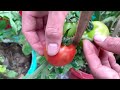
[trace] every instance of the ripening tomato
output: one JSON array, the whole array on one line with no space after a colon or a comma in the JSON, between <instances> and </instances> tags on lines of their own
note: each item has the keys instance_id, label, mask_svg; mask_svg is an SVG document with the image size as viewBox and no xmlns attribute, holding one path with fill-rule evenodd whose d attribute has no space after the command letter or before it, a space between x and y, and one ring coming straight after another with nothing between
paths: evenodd
<instances>
[{"instance_id":1,"label":"ripening tomato","mask_svg":"<svg viewBox=\"0 0 120 90\"><path fill-rule=\"evenodd\" d=\"M44 49L44 55L46 59L51 65L56 66L63 66L68 64L71 63L76 53L76 49L74 45L70 44L72 45L67 46L65 45L61 45L59 52L54 56L49 56L47 53L46 49Z\"/></svg>"},{"instance_id":2,"label":"ripening tomato","mask_svg":"<svg viewBox=\"0 0 120 90\"><path fill-rule=\"evenodd\" d=\"M97 35L105 36L109 36L109 30L107 26L103 23L100 21L92 21L94 27L93 28L93 29L87 32L88 31L85 31L82 37L85 37L86 39L93 40L94 36Z\"/></svg>"}]
</instances>

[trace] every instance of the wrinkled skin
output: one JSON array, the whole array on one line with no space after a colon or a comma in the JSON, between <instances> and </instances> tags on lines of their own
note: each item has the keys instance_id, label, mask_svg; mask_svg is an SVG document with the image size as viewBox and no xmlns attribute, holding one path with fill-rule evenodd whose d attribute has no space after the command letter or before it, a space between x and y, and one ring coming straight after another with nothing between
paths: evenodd
<instances>
[{"instance_id":1,"label":"wrinkled skin","mask_svg":"<svg viewBox=\"0 0 120 90\"><path fill-rule=\"evenodd\" d=\"M105 37L96 35L94 38L94 43L95 41L96 45L92 43L88 40L84 40L83 43L83 48L85 56L91 71L94 77L98 79L120 79L120 65L116 63L116 60L113 53L118 54L120 54L120 38L111 37L109 36L110 37Z\"/></svg>"}]
</instances>

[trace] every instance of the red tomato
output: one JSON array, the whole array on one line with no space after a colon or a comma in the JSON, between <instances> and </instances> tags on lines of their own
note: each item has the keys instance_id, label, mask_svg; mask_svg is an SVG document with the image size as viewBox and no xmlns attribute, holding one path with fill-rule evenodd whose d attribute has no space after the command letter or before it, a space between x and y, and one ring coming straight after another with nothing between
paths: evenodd
<instances>
[{"instance_id":1,"label":"red tomato","mask_svg":"<svg viewBox=\"0 0 120 90\"><path fill-rule=\"evenodd\" d=\"M46 59L51 65L56 66L63 66L70 63L70 61L71 63L76 53L76 49L74 45L70 45L68 46L62 45L60 48L59 52L54 56L49 56L47 53L46 49L44 49L44 55Z\"/></svg>"},{"instance_id":2,"label":"red tomato","mask_svg":"<svg viewBox=\"0 0 120 90\"><path fill-rule=\"evenodd\" d=\"M19 11L19 13L22 17L22 11Z\"/></svg>"},{"instance_id":3,"label":"red tomato","mask_svg":"<svg viewBox=\"0 0 120 90\"><path fill-rule=\"evenodd\" d=\"M5 29L7 29L11 28L11 25L9 24L8 23Z\"/></svg>"}]
</instances>

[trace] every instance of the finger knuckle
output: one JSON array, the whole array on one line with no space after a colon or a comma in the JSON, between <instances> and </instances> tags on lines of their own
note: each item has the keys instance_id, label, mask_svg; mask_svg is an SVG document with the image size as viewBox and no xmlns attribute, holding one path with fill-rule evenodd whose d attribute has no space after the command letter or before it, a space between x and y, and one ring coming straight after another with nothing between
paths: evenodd
<instances>
[{"instance_id":1,"label":"finger knuckle","mask_svg":"<svg viewBox=\"0 0 120 90\"><path fill-rule=\"evenodd\" d=\"M114 48L115 43L113 39L114 38L109 37L111 38L109 38L106 40L107 44L107 47L112 48Z\"/></svg>"},{"instance_id":2,"label":"finger knuckle","mask_svg":"<svg viewBox=\"0 0 120 90\"><path fill-rule=\"evenodd\" d=\"M57 39L61 38L62 34L62 32L54 28L49 28L46 30L46 34L47 38L59 38Z\"/></svg>"},{"instance_id":3,"label":"finger knuckle","mask_svg":"<svg viewBox=\"0 0 120 90\"><path fill-rule=\"evenodd\" d=\"M116 38L109 38L107 42L108 42L107 45L107 47L114 50L115 51L120 52L119 48L120 46L120 39Z\"/></svg>"}]
</instances>

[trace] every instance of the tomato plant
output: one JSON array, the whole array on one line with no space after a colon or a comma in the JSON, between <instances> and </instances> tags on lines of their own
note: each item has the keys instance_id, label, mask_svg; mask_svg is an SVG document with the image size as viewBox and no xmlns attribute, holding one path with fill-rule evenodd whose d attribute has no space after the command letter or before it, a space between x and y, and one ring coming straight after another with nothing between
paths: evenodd
<instances>
[{"instance_id":1,"label":"tomato plant","mask_svg":"<svg viewBox=\"0 0 120 90\"><path fill-rule=\"evenodd\" d=\"M20 43L18 44L22 46L22 50L25 55L27 55L31 54L32 49L28 42L27 43L24 35L23 35L21 31L22 27L21 18L22 20L21 15L22 17L22 11L0 11L0 42L4 42L8 43L11 42Z\"/></svg>"},{"instance_id":2,"label":"tomato plant","mask_svg":"<svg viewBox=\"0 0 120 90\"><path fill-rule=\"evenodd\" d=\"M44 53L44 54L46 58L46 59L51 65L58 66L63 66L67 64L71 63L76 53L76 49L74 45L70 44L72 45L67 46L65 45L61 45L59 52L54 56L48 56L46 49Z\"/></svg>"},{"instance_id":3,"label":"tomato plant","mask_svg":"<svg viewBox=\"0 0 120 90\"><path fill-rule=\"evenodd\" d=\"M64 75L71 69L69 68L74 68L76 70L83 70L83 72L91 73L90 72L90 71L87 65L88 65L84 56L83 49L81 46L77 46L76 49L73 45L70 50L70 46L72 46L72 44L68 45L61 45L60 50L57 55L56 55L52 57L47 55L46 48L44 52L45 57L43 56L38 55L37 58L37 60L39 64L37 69L33 75L32 74L32 78L37 79L49 79L64 78ZM89 27L90 25L88 25L88 28L87 28L82 37L82 39L84 38L88 39L92 41L95 34L99 34L105 36L111 35L110 34L115 24L119 15L120 18L120 12L118 11L95 11L91 19L91 24L94 27L90 28ZM64 35L67 31L68 32L66 36L69 38L72 38L75 34L77 26L78 19L80 15L80 11L70 11L66 18L65 23L63 29L63 33ZM62 77L57 77L60 75ZM25 42L23 41L22 41L23 43ZM74 59L73 57L74 55Z\"/></svg>"}]
</instances>

